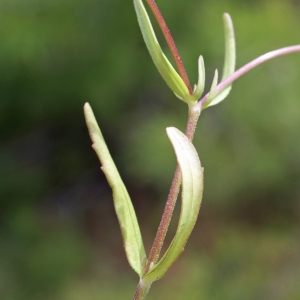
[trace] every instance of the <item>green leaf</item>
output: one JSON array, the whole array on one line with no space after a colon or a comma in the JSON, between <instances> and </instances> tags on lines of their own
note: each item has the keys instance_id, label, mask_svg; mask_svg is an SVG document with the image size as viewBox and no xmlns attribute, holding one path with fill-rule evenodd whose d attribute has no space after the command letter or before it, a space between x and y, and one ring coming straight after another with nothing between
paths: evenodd
<instances>
[{"instance_id":1,"label":"green leaf","mask_svg":"<svg viewBox=\"0 0 300 300\"><path fill-rule=\"evenodd\" d=\"M193 95L190 97L195 101L199 100L201 96L203 93L205 85L205 70L204 61L202 55L201 55L198 60L198 81L196 86L195 87Z\"/></svg>"},{"instance_id":2,"label":"green leaf","mask_svg":"<svg viewBox=\"0 0 300 300\"><path fill-rule=\"evenodd\" d=\"M178 163L180 167L182 176L182 199L181 212L177 230L175 236L166 252L156 265L151 266L149 272L144 277L145 280L155 281L163 277L182 252L196 222L199 213L203 191L203 172L198 155L193 145L185 135L177 129L173 127L167 128L167 133L175 151Z\"/></svg>"},{"instance_id":3,"label":"green leaf","mask_svg":"<svg viewBox=\"0 0 300 300\"><path fill-rule=\"evenodd\" d=\"M134 209L126 188L121 178L110 154L94 115L90 106L87 102L84 106L84 111L86 122L92 142L93 142L92 146L96 153L102 165L101 169L104 173L113 192L114 205L121 229L126 255L131 266L141 277L144 263L146 260L146 256L140 230Z\"/></svg>"},{"instance_id":4,"label":"green leaf","mask_svg":"<svg viewBox=\"0 0 300 300\"><path fill-rule=\"evenodd\" d=\"M228 13L224 13L223 18L224 23L225 43L225 56L223 70L222 79L220 80L223 80L230 76L230 75L234 73L235 69L236 57L236 50L235 41L234 30L232 20L229 14Z\"/></svg>"},{"instance_id":5,"label":"green leaf","mask_svg":"<svg viewBox=\"0 0 300 300\"><path fill-rule=\"evenodd\" d=\"M222 77L222 81L234 73L235 69L236 57L236 50L234 32L233 24L230 16L228 13L224 13L223 18L224 22L225 42L225 56ZM216 105L225 99L229 93L232 85L229 85L218 93L209 104L205 105L205 107Z\"/></svg>"},{"instance_id":6,"label":"green leaf","mask_svg":"<svg viewBox=\"0 0 300 300\"><path fill-rule=\"evenodd\" d=\"M138 20L141 31L145 42L149 52L156 67L163 78L167 84L175 94L179 98L184 101L189 97L190 97L188 89L182 79L173 67L169 61L164 54L158 42L156 37L148 15L146 10L141 0L134 0L134 5Z\"/></svg>"},{"instance_id":7,"label":"green leaf","mask_svg":"<svg viewBox=\"0 0 300 300\"><path fill-rule=\"evenodd\" d=\"M206 101L202 107L202 109L203 109L207 108L214 99L215 95L215 93L218 81L218 71L216 68L215 72L211 87L209 94L209 95Z\"/></svg>"}]
</instances>

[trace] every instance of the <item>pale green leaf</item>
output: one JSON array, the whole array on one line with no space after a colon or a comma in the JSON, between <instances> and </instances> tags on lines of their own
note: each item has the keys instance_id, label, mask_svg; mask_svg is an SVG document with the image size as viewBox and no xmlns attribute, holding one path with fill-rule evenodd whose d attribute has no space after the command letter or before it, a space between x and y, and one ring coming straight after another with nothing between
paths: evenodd
<instances>
[{"instance_id":1,"label":"pale green leaf","mask_svg":"<svg viewBox=\"0 0 300 300\"><path fill-rule=\"evenodd\" d=\"M221 80L223 80L230 76L230 75L234 73L235 69L236 57L236 50L235 41L234 30L232 20L229 14L228 13L224 13L223 18L224 23L225 43L225 56L223 69L222 78Z\"/></svg>"},{"instance_id":2,"label":"pale green leaf","mask_svg":"<svg viewBox=\"0 0 300 300\"><path fill-rule=\"evenodd\" d=\"M233 24L230 15L226 12L223 16L224 23L225 43L225 54L223 70L222 77L222 81L234 73L235 69L236 59L236 50L234 32ZM228 95L229 94L231 89L231 85L230 85L225 88L217 93L217 94L208 105L205 105L205 107L212 106L217 104L224 100Z\"/></svg>"},{"instance_id":3,"label":"pale green leaf","mask_svg":"<svg viewBox=\"0 0 300 300\"><path fill-rule=\"evenodd\" d=\"M218 71L216 68L215 72L211 87L209 94L209 95L206 101L202 107L202 109L206 108L206 107L210 106L210 104L213 100L215 96L216 92L216 89L218 81Z\"/></svg>"},{"instance_id":4,"label":"pale green leaf","mask_svg":"<svg viewBox=\"0 0 300 300\"><path fill-rule=\"evenodd\" d=\"M164 54L158 42L156 37L148 15L146 10L141 0L134 0L134 5L136 12L140 28L145 42L149 52L156 67L163 78L172 91L176 94L178 98L182 99L184 101L190 96L188 89L182 79L173 67L169 61Z\"/></svg>"},{"instance_id":5,"label":"pale green leaf","mask_svg":"<svg viewBox=\"0 0 300 300\"><path fill-rule=\"evenodd\" d=\"M203 172L198 155L193 145L184 134L174 127L167 128L167 133L175 151L178 163L180 167L182 176L182 199L181 212L177 230L175 236L166 252L156 265L151 267L148 273L143 277L147 280L154 281L160 279L166 273L182 252L196 222L199 213L203 191Z\"/></svg>"},{"instance_id":6,"label":"pale green leaf","mask_svg":"<svg viewBox=\"0 0 300 300\"><path fill-rule=\"evenodd\" d=\"M212 100L213 101L209 102L209 105L205 105L203 108L210 106L212 106L216 105L222 101L227 97L230 92L232 88L232 85L231 84L225 88L218 93L217 94Z\"/></svg>"},{"instance_id":7,"label":"pale green leaf","mask_svg":"<svg viewBox=\"0 0 300 300\"><path fill-rule=\"evenodd\" d=\"M201 55L198 60L198 81L193 94L191 97L194 101L198 101L203 93L205 85L205 70L204 61L202 55Z\"/></svg>"},{"instance_id":8,"label":"pale green leaf","mask_svg":"<svg viewBox=\"0 0 300 300\"><path fill-rule=\"evenodd\" d=\"M84 107L84 112L87 125L91 139L93 143L92 146L96 153L102 165L101 169L104 173L113 192L114 205L121 229L126 255L130 265L141 277L146 257L144 247L136 215L131 201L125 186L121 178L110 154L94 115L90 106L87 102Z\"/></svg>"}]
</instances>

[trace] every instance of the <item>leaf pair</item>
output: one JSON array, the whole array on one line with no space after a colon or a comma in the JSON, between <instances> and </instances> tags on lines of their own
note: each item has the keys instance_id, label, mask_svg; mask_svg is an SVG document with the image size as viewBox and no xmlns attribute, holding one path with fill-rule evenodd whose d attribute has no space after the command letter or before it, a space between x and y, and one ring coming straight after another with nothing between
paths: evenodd
<instances>
[{"instance_id":1,"label":"leaf pair","mask_svg":"<svg viewBox=\"0 0 300 300\"><path fill-rule=\"evenodd\" d=\"M191 96L189 92L188 88L182 79L173 67L163 52L158 42L146 10L143 4L142 0L134 0L134 4L140 28L146 45L154 63L159 72L167 84L175 94L179 98L188 104L192 104L199 100L203 93L205 84L205 70L203 58L202 56L199 57L198 64L198 81ZM223 80L229 76L234 72L235 68L236 53L235 52L235 41L232 21L229 14L225 13L223 18L224 22L225 36L225 56L222 79ZM231 84L216 93L216 89L218 81L218 73L217 69L210 90L209 96L203 104L201 109L217 104L226 98L231 89Z\"/></svg>"},{"instance_id":2,"label":"leaf pair","mask_svg":"<svg viewBox=\"0 0 300 300\"><path fill-rule=\"evenodd\" d=\"M151 267L149 271L143 276L144 267L146 260L146 256L140 230L134 209L129 196L110 154L93 113L90 106L87 102L84 107L85 118L93 145L92 146L96 153L102 165L102 169L105 174L109 184L112 188L115 208L120 225L123 238L126 255L130 265L138 274L146 280L152 282L162 277L175 261L183 250L186 242L195 224L199 211L202 198L203 188L203 172L198 155L193 145L184 134L174 127L167 128L167 133L175 151L178 163L180 167L182 176L182 202L180 218L176 234L171 244L164 255L157 264Z\"/></svg>"}]
</instances>

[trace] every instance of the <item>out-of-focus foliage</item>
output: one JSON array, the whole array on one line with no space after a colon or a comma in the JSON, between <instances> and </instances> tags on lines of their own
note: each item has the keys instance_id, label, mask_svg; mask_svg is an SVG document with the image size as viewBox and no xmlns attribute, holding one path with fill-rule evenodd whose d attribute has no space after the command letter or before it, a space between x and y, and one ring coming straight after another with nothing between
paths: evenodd
<instances>
[{"instance_id":1,"label":"out-of-focus foliage","mask_svg":"<svg viewBox=\"0 0 300 300\"><path fill-rule=\"evenodd\" d=\"M117 0L0 0L0 274L0 298L5 300L46 299L131 299L137 281L127 264L109 190L99 168L99 164L91 148L82 110L84 102L90 102L116 163L133 199L146 243L149 247L155 233L175 164L175 158L165 132L165 127L174 126L184 130L187 108L167 88L154 67L141 37L132 2ZM203 203L198 223L183 255L176 265L149 295L149 299L299 299L299 271L300 167L300 53L267 62L235 82L230 96L221 104L203 111L195 138L195 144L205 171L205 185ZM204 56L208 83L216 67L221 69L223 62L223 39L222 12L229 12L234 22L237 45L237 67L268 51L285 46L300 43L300 8L297 1L263 0L221 0L157 1L174 37L192 82L197 81L197 60L200 53ZM163 41L157 25L155 30L163 46Z\"/></svg>"},{"instance_id":2,"label":"out-of-focus foliage","mask_svg":"<svg viewBox=\"0 0 300 300\"><path fill-rule=\"evenodd\" d=\"M166 278L154 285L148 296L149 300L160 299L174 299L179 300L190 299L194 300L203 299L213 299L217 300L230 299L238 300L243 299L249 300L256 299L281 299L295 300L299 299L300 292L298 283L300 279L299 236L296 232L281 230L277 232L269 228L256 232L246 227L238 229L230 227L225 229L220 223L223 228L222 233L213 244L213 251L207 249L199 252L188 250L181 258L172 271L173 275L167 274ZM121 274L121 285L112 279L97 279L103 283L98 285L89 281L83 281L75 288L67 288L63 294L62 300L79 300L85 298L93 300L100 299L131 299L132 293L128 287L134 287L134 280Z\"/></svg>"}]
</instances>

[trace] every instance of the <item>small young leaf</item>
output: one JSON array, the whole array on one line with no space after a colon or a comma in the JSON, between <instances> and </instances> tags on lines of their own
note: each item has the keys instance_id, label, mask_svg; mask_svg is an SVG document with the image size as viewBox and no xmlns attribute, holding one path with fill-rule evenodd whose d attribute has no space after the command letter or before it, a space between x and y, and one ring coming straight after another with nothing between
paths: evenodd
<instances>
[{"instance_id":1,"label":"small young leaf","mask_svg":"<svg viewBox=\"0 0 300 300\"><path fill-rule=\"evenodd\" d=\"M198 216L202 198L203 190L203 172L198 155L193 145L184 134L174 127L167 128L167 133L175 151L178 163L180 167L182 176L182 199L181 212L177 230L175 236L166 252L156 265L151 267L148 273L143 278L147 280L154 281L162 278L182 252L187 241L196 222Z\"/></svg>"},{"instance_id":2,"label":"small young leaf","mask_svg":"<svg viewBox=\"0 0 300 300\"><path fill-rule=\"evenodd\" d=\"M222 81L234 73L235 69L236 57L236 50L234 32L233 24L230 16L227 12L223 16L224 23L225 41L225 56L222 77L221 81ZM224 89L219 92L218 93L209 104L205 105L205 107L216 105L225 99L229 93L231 89L231 84Z\"/></svg>"},{"instance_id":3,"label":"small young leaf","mask_svg":"<svg viewBox=\"0 0 300 300\"><path fill-rule=\"evenodd\" d=\"M141 0L134 0L134 5L136 12L140 28L145 42L149 52L156 67L163 78L167 84L176 95L180 99L184 101L189 97L190 97L188 89L184 82L164 54L158 42L156 37L148 15L146 10Z\"/></svg>"},{"instance_id":4,"label":"small young leaf","mask_svg":"<svg viewBox=\"0 0 300 300\"><path fill-rule=\"evenodd\" d=\"M204 109L209 106L210 106L210 103L214 100L215 94L216 89L218 81L218 71L216 68L212 83L208 98L207 99L203 106L202 105L202 109Z\"/></svg>"},{"instance_id":5,"label":"small young leaf","mask_svg":"<svg viewBox=\"0 0 300 300\"><path fill-rule=\"evenodd\" d=\"M235 43L234 30L232 20L229 14L228 13L224 13L223 18L224 22L225 42L225 56L223 70L222 79L220 80L223 80L230 76L230 75L234 73L235 69L236 57L236 48Z\"/></svg>"},{"instance_id":6,"label":"small young leaf","mask_svg":"<svg viewBox=\"0 0 300 300\"><path fill-rule=\"evenodd\" d=\"M93 143L92 147L95 151L102 165L101 169L104 173L113 192L114 205L121 229L126 255L130 265L140 276L142 275L143 265L146 259L146 256L140 230L134 209L126 188L112 159L90 105L87 102L84 106L84 112L87 125L91 139Z\"/></svg>"},{"instance_id":7,"label":"small young leaf","mask_svg":"<svg viewBox=\"0 0 300 300\"><path fill-rule=\"evenodd\" d=\"M198 60L198 81L193 94L191 98L195 101L199 100L204 90L205 84L205 68L204 63L203 56L201 55Z\"/></svg>"},{"instance_id":8,"label":"small young leaf","mask_svg":"<svg viewBox=\"0 0 300 300\"><path fill-rule=\"evenodd\" d=\"M218 93L217 94L209 103L208 105L204 105L203 108L203 109L208 107L216 105L225 99L229 94L232 88L232 85L229 85Z\"/></svg>"}]
</instances>

